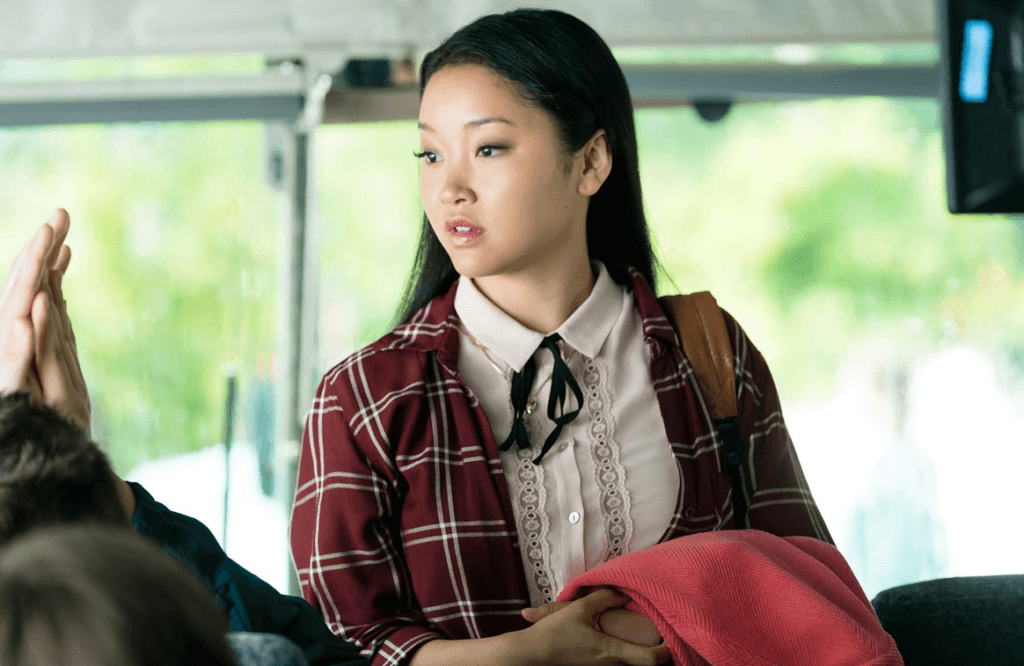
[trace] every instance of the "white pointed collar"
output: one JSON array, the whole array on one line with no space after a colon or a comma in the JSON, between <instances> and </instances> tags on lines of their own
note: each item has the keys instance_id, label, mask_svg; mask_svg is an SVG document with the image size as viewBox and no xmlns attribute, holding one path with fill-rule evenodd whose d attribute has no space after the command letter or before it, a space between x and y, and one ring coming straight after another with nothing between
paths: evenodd
<instances>
[{"instance_id":1,"label":"white pointed collar","mask_svg":"<svg viewBox=\"0 0 1024 666\"><path fill-rule=\"evenodd\" d=\"M527 328L497 307L477 289L471 278L464 275L460 277L453 307L466 329L492 356L500 359L514 371L519 372L538 348L545 335ZM623 288L612 280L602 262L592 260L591 265L598 274L589 296L556 331L568 346L591 358L597 356L620 315L623 307Z\"/></svg>"}]
</instances>

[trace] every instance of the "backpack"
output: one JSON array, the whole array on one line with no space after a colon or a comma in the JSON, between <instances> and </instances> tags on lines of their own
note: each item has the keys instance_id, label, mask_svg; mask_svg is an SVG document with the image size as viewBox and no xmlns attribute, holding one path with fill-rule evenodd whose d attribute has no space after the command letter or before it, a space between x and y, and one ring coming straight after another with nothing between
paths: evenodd
<instances>
[{"instance_id":1,"label":"backpack","mask_svg":"<svg viewBox=\"0 0 1024 666\"><path fill-rule=\"evenodd\" d=\"M683 352L693 369L697 382L724 446L726 472L730 481L735 526L738 530L747 527L746 519L747 507L740 474L743 452L742 441L738 425L733 354L721 309L709 291L671 296L662 300L674 322L683 346Z\"/></svg>"}]
</instances>

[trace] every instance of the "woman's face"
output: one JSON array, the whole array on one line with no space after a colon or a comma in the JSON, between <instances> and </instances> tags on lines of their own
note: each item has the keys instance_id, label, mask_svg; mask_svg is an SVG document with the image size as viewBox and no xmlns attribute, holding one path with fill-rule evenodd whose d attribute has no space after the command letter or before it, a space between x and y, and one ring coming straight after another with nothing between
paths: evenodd
<instances>
[{"instance_id":1,"label":"woman's face","mask_svg":"<svg viewBox=\"0 0 1024 666\"><path fill-rule=\"evenodd\" d=\"M568 172L553 120L545 112L525 102L504 78L480 64L443 67L430 78L421 99L419 126L423 151L420 183L423 206L431 226L460 274L476 277L520 274L565 260L572 253L586 253L585 221L588 198L578 191L580 169L575 161Z\"/></svg>"}]
</instances>

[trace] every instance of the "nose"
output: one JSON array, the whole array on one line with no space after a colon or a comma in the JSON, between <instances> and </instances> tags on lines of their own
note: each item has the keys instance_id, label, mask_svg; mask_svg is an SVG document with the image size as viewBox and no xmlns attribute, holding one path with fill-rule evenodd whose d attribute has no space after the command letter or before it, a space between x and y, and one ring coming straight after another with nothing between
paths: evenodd
<instances>
[{"instance_id":1,"label":"nose","mask_svg":"<svg viewBox=\"0 0 1024 666\"><path fill-rule=\"evenodd\" d=\"M476 199L476 195L470 186L464 170L457 165L453 165L446 169L439 196L441 202L447 205L455 205L463 203L475 203Z\"/></svg>"}]
</instances>

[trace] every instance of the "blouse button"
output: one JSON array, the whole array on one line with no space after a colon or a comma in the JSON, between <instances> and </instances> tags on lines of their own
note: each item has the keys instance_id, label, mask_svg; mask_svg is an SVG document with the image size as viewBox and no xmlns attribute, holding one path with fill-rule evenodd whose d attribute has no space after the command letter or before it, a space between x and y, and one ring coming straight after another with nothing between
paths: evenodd
<instances>
[{"instance_id":1,"label":"blouse button","mask_svg":"<svg viewBox=\"0 0 1024 666\"><path fill-rule=\"evenodd\" d=\"M573 511L575 512L570 513L568 517L571 524L577 524L580 519L580 513Z\"/></svg>"},{"instance_id":2,"label":"blouse button","mask_svg":"<svg viewBox=\"0 0 1024 666\"><path fill-rule=\"evenodd\" d=\"M566 451L567 447L568 447L568 443L563 442L559 447L559 451L563 452Z\"/></svg>"}]
</instances>

